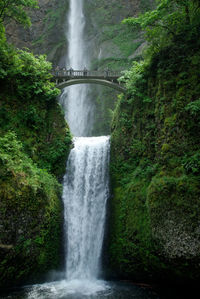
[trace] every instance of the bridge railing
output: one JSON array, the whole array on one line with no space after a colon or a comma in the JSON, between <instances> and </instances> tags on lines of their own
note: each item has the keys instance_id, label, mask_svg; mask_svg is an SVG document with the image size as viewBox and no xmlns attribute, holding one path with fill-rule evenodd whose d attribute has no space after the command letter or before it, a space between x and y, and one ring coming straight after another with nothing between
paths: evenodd
<instances>
[{"instance_id":1,"label":"bridge railing","mask_svg":"<svg viewBox=\"0 0 200 299\"><path fill-rule=\"evenodd\" d=\"M57 70L56 69L51 73L56 77L93 77L97 78L98 76L99 78L106 77L118 78L121 76L121 72L119 71L115 71L105 70L101 71L97 70L86 70L88 69L80 70L75 70L71 69L67 70L64 69L60 70L61 69Z\"/></svg>"}]
</instances>

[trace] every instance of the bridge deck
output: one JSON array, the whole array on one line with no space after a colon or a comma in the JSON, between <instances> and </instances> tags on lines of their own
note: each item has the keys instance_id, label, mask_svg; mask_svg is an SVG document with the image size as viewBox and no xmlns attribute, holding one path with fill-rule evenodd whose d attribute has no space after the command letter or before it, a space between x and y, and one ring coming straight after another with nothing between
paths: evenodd
<instances>
[{"instance_id":1,"label":"bridge deck","mask_svg":"<svg viewBox=\"0 0 200 299\"><path fill-rule=\"evenodd\" d=\"M110 87L115 89L121 92L126 92L124 87L120 86L120 82L118 80L121 75L121 72L117 71L103 70L105 71L90 71L85 69L83 70L75 70L71 69L69 70L62 69L64 70L55 70L52 72L53 76L53 80L55 80L57 88L63 89L64 88L71 85L80 84L98 84Z\"/></svg>"},{"instance_id":2,"label":"bridge deck","mask_svg":"<svg viewBox=\"0 0 200 299\"><path fill-rule=\"evenodd\" d=\"M54 70L52 73L55 78L62 79L70 79L75 78L73 79L83 78L100 79L104 79L106 78L110 80L116 80L121 76L121 72L117 71L112 71L108 70L102 71L97 70L99 71L93 70L95 71L83 70Z\"/></svg>"}]
</instances>

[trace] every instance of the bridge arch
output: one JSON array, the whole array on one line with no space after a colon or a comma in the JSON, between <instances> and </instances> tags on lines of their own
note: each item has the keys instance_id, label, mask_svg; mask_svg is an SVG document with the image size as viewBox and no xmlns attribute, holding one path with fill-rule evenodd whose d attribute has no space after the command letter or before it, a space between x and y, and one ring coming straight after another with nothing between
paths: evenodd
<instances>
[{"instance_id":1,"label":"bridge arch","mask_svg":"<svg viewBox=\"0 0 200 299\"><path fill-rule=\"evenodd\" d=\"M101 79L95 79L87 78L81 79L77 78L79 79L71 79L66 81L60 82L55 86L59 89L62 89L69 86L79 84L97 84L106 86L121 92L124 93L126 92L126 89L118 84L107 80Z\"/></svg>"}]
</instances>

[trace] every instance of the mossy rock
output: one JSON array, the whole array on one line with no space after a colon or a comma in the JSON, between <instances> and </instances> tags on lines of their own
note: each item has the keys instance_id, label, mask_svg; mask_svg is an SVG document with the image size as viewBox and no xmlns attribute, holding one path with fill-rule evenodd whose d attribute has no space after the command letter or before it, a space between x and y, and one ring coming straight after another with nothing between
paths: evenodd
<instances>
[{"instance_id":1,"label":"mossy rock","mask_svg":"<svg viewBox=\"0 0 200 299\"><path fill-rule=\"evenodd\" d=\"M61 203L60 199L61 195L61 188L56 179L45 171L38 168L24 152L22 144L17 139L15 134L11 132L0 138L0 167L1 171L0 182L0 253L0 277L1 275L0 287L7 287L14 286L39 276L52 269L59 267L60 261L60 254L62 223Z\"/></svg>"},{"instance_id":2,"label":"mossy rock","mask_svg":"<svg viewBox=\"0 0 200 299\"><path fill-rule=\"evenodd\" d=\"M127 97L120 97L113 118L111 141L111 161L110 166L112 194L110 201L110 227L107 246L109 254L108 268L119 276L128 279L150 280L166 282L197 282L200 277L200 257L199 204L200 192L199 135L200 129L199 106L199 98L200 94L198 74L199 58L200 54L197 41L181 45L174 43L155 54L148 62L135 63L126 79Z\"/></svg>"}]
</instances>

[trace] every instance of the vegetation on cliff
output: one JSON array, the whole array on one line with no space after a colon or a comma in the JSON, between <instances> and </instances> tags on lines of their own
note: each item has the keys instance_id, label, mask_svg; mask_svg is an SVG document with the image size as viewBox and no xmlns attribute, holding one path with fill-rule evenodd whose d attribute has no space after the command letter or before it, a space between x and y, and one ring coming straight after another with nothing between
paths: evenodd
<instances>
[{"instance_id":1,"label":"vegetation on cliff","mask_svg":"<svg viewBox=\"0 0 200 299\"><path fill-rule=\"evenodd\" d=\"M16 14L16 7L24 18L20 18L20 24L16 23L17 20L16 15L10 22L6 22L6 25L8 42L13 44L21 49L25 47L37 54L46 54L49 61L56 65L65 63L63 59L67 50L67 44L65 32L66 28L66 17L69 0L32 0L26 1L22 0L14 1L9 1L5 0L1 2L3 7L6 2L9 6L12 2L13 6L5 15L11 16L11 10ZM29 18L23 9L25 5L29 14ZM21 25L29 25L31 21L31 26L29 27L25 26L25 28Z\"/></svg>"},{"instance_id":2,"label":"vegetation on cliff","mask_svg":"<svg viewBox=\"0 0 200 299\"><path fill-rule=\"evenodd\" d=\"M88 0L84 2L84 7L86 19L86 36L90 53L91 67L93 69L105 70L107 69L120 71L130 68L133 61L142 59L142 49L146 43L141 28L135 28L123 25L121 25L121 21L125 18L131 15L136 16L140 13L152 8L154 1L150 0L141 0L137 1L127 0L110 0L109 2L105 0ZM92 86L92 100L95 105L95 111L96 117L92 134L95 135L110 134L111 123L113 112L116 106L117 92L109 88L102 87L94 88Z\"/></svg>"},{"instance_id":3,"label":"vegetation on cliff","mask_svg":"<svg viewBox=\"0 0 200 299\"><path fill-rule=\"evenodd\" d=\"M38 6L37 0L25 0L27 1L21 0L9 0L11 1L5 0L1 0L0 5L0 23L2 23L11 18L17 22L26 26L30 26L32 24L31 23L30 19L25 10L26 9L33 8L37 8Z\"/></svg>"},{"instance_id":4,"label":"vegetation on cliff","mask_svg":"<svg viewBox=\"0 0 200 299\"><path fill-rule=\"evenodd\" d=\"M38 279L40 274L50 269L55 269L59 265L61 229L61 207L59 199L61 188L56 179L46 171L38 168L28 156L24 153L22 144L13 132L9 132L0 138L0 230L1 234L0 253L0 275L1 273L0 287L13 286L17 284L22 283L29 278Z\"/></svg>"},{"instance_id":5,"label":"vegetation on cliff","mask_svg":"<svg viewBox=\"0 0 200 299\"><path fill-rule=\"evenodd\" d=\"M6 42L3 23L0 29L0 136L0 267L0 287L13 286L33 277L38 278L40 274L44 274L47 270L54 269L59 266L62 226L61 195L61 188L58 182L63 176L67 157L71 143L71 136L64 119L64 115L56 99L59 92L51 81L51 64L47 62L45 56L36 57L26 50L17 50Z\"/></svg>"},{"instance_id":6,"label":"vegetation on cliff","mask_svg":"<svg viewBox=\"0 0 200 299\"><path fill-rule=\"evenodd\" d=\"M160 0L156 9L136 18L130 18L124 21L130 26L141 26L145 30L149 45L146 51L145 61L135 62L131 70L126 72L121 80L125 82L127 89L127 97L120 97L114 116L111 141L111 179L113 190L113 197L111 201L109 243L110 266L123 277L158 279L192 280L199 279L200 275L199 261L200 238L199 223L200 194L199 183L200 179L199 146L200 119L199 115L200 109L199 101L200 91L199 73L200 65L199 37L200 19L200 10L199 1Z\"/></svg>"}]
</instances>

